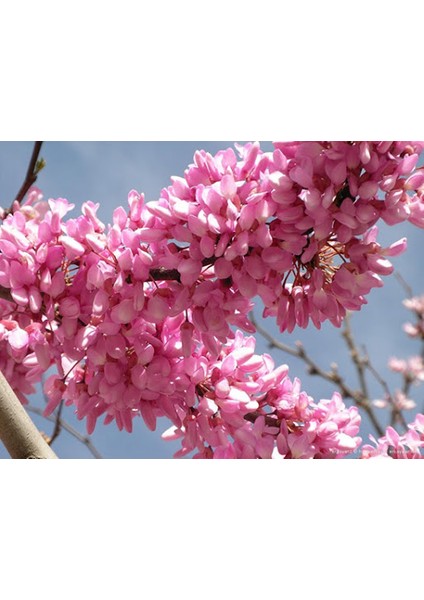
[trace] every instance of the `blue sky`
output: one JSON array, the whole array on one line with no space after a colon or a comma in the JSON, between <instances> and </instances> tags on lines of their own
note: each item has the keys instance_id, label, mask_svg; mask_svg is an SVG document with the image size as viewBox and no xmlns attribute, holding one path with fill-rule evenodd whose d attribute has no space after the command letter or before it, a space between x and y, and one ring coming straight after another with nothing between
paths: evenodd
<instances>
[{"instance_id":1,"label":"blue sky","mask_svg":"<svg viewBox=\"0 0 424 600\"><path fill-rule=\"evenodd\" d=\"M64 197L76 205L74 215L83 202L89 200L100 203L99 217L106 223L110 222L113 209L119 205L126 205L127 194L133 188L145 193L147 201L156 199L161 189L169 184L171 175L181 175L192 159L194 151L202 148L212 153L232 145L234 141L192 142L45 142L41 153L47 164L36 182L46 197ZM405 357L420 350L402 331L402 324L409 319L409 312L401 305L405 293L394 276L385 279L385 286L370 293L368 305L353 316L354 333L359 344L365 344L374 365L392 386L400 385L399 379L385 368L389 356ZM99 424L92 437L93 442L105 458L170 458L180 444L161 441L159 434L169 426L166 420L159 421L157 432L151 433L138 418L134 423L134 433L119 432L113 424L106 426ZM309 352L326 370L333 361L338 362L340 374L346 375L353 388L358 385L339 331L327 324L319 331L313 329L297 330L291 335L279 333L270 318L262 324L282 342L291 344L299 338ZM424 232L407 224L395 227L380 227L380 240L387 244L405 235L408 237L408 250L405 255L392 259L395 267L413 288L415 293L424 293L422 263ZM0 205L8 206L22 183L32 149L33 142L0 142ZM307 375L303 363L273 350L276 363L288 362L291 376L300 376L304 389L316 399L331 397L334 387L321 380ZM87 449L64 431L54 444L55 451L63 458L85 458L91 456ZM69 423L83 433L85 424L76 421L71 408L65 408L63 415ZM51 424L40 418L33 417L38 426L45 431L51 431ZM381 397L381 388L370 380L370 389L375 397ZM257 352L268 351L266 342L258 335ZM365 418L361 435L366 439L371 430ZM414 396L421 411L423 401L420 387ZM34 405L42 406L43 402L39 394L30 400ZM264 142L261 147L268 150L272 144ZM6 453L1 446L0 457L7 457ZM255 314L260 318L260 309Z\"/></svg>"}]
</instances>

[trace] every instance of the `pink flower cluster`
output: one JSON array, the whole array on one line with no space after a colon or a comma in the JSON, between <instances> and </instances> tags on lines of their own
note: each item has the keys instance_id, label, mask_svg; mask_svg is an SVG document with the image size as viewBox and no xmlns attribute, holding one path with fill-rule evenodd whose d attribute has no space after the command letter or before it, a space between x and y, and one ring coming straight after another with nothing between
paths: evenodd
<instances>
[{"instance_id":1,"label":"pink flower cluster","mask_svg":"<svg viewBox=\"0 0 424 600\"><path fill-rule=\"evenodd\" d=\"M378 245L376 223L380 217L391 224L405 219L424 227L421 171L413 171L423 144L414 142L300 142L288 144L276 143L274 152L263 153L257 143L239 147L239 160L231 148L214 156L198 151L183 178L176 177L158 200L145 205L143 195L131 190L127 208L117 207L108 228L97 217L98 206L86 201L78 218L66 217L73 206L61 198L42 203L38 190L31 191L26 202L4 218L0 234L0 367L22 400L52 365L57 371L46 380L47 415L62 402L74 406L78 417L87 420L87 430L92 433L99 417L131 432L134 417L141 415L149 428L154 429L158 417L166 417L174 424L164 437L182 439L179 456L194 452L198 457L319 458L344 456L358 448L359 415L355 408L346 408L338 395L316 403L300 389L299 380L290 381L286 365L276 369L271 357L254 355L254 340L238 331L255 332L248 315L258 295L265 305L264 316L275 316L282 331L328 321L339 326L346 311L360 309L371 289L382 285L381 276L393 271L388 259L405 249L405 239L385 249Z\"/></svg>"},{"instance_id":2,"label":"pink flower cluster","mask_svg":"<svg viewBox=\"0 0 424 600\"><path fill-rule=\"evenodd\" d=\"M392 426L387 427L385 435L376 440L373 436L369 436L375 446L364 445L362 449L362 458L385 457L408 459L424 458L424 455L421 450L424 446L424 415L418 413L413 422L405 426L406 432L400 435ZM416 386L424 382L424 361L422 356L412 356L406 359L391 358L388 363L391 370L402 375L403 383L402 390L397 390L392 394L381 400L374 400L373 404L379 408L391 408L394 415L400 415L401 411L416 408L416 403L407 395L412 384ZM423 339L420 333L424 316L424 297L413 297L406 299L403 303L406 307L414 312L417 318L417 324L416 331L411 332L412 324L405 328L406 332L413 337Z\"/></svg>"},{"instance_id":3,"label":"pink flower cluster","mask_svg":"<svg viewBox=\"0 0 424 600\"><path fill-rule=\"evenodd\" d=\"M415 338L424 339L424 295L419 297L408 298L403 301L404 306L410 310L415 314L416 318L416 322L413 324L409 322L404 325L404 331L411 337Z\"/></svg>"},{"instance_id":4,"label":"pink flower cluster","mask_svg":"<svg viewBox=\"0 0 424 600\"><path fill-rule=\"evenodd\" d=\"M387 427L385 435L376 440L373 436L369 436L371 440L376 446L363 445L361 457L367 459L376 457L381 458L406 459L419 459L424 458L423 450L424 446L424 414L417 414L413 422L408 425L408 429L404 434L400 434L391 426Z\"/></svg>"},{"instance_id":5,"label":"pink flower cluster","mask_svg":"<svg viewBox=\"0 0 424 600\"><path fill-rule=\"evenodd\" d=\"M392 371L400 373L411 383L419 382L424 380L424 362L422 356L412 356L407 359L400 359L393 357L389 360L389 366Z\"/></svg>"},{"instance_id":6,"label":"pink flower cluster","mask_svg":"<svg viewBox=\"0 0 424 600\"><path fill-rule=\"evenodd\" d=\"M424 175L414 169L424 144L415 142L298 142L294 143L276 143L274 152L263 153L257 143L239 147L240 161L231 149L219 152L213 157L205 152L196 152L193 164L186 170L184 178L173 177L173 185L163 191L159 200L148 204L149 210L161 220L171 247L180 244L174 263L185 285L192 285L202 276L212 277L221 290L230 286L239 297L247 299L259 296L265 305L264 316L275 316L281 331L292 331L296 325L305 328L311 320L317 328L327 319L339 327L347 310L358 310L366 301L365 297L371 289L382 285L381 275L388 275L393 269L388 257L397 255L406 248L406 240L402 239L385 249L378 244L376 223L380 218L392 225L407 219L420 227L424 227L424 213L422 200Z\"/></svg>"},{"instance_id":7,"label":"pink flower cluster","mask_svg":"<svg viewBox=\"0 0 424 600\"><path fill-rule=\"evenodd\" d=\"M50 364L49 351L40 326L36 323L32 323L25 315L19 315L18 320L12 319L0 319L0 370L13 388L17 396L23 404L27 404L27 396L36 392L34 385L40 381L41 377Z\"/></svg>"},{"instance_id":8,"label":"pink flower cluster","mask_svg":"<svg viewBox=\"0 0 424 600\"><path fill-rule=\"evenodd\" d=\"M195 395L188 400L189 409L183 408L181 424L176 423L162 435L163 439L181 439L182 447L175 455L179 457L195 451L195 458L339 458L359 448L361 440L358 436L360 419L356 406L347 409L336 392L330 400L321 400L316 404L301 388L301 383L297 378L292 381L288 376L288 368L286 364L276 368L271 357L266 354L260 356L254 354L255 342L253 337L245 338L241 332L237 331L233 342L223 346L219 357L212 362L202 347L191 358L195 365L203 357L202 379L195 385Z\"/></svg>"},{"instance_id":9,"label":"pink flower cluster","mask_svg":"<svg viewBox=\"0 0 424 600\"><path fill-rule=\"evenodd\" d=\"M387 408L389 403L393 404L398 411L416 408L416 404L412 399L408 397L407 393L412 385L416 386L421 384L424 380L424 360L422 356L415 355L405 359L401 359L394 357L390 358L388 365L391 370L402 375L403 383L403 390L397 390L392 394L392 398L387 397L383 399L374 400L373 404L380 408ZM424 325L424 297L412 297L403 301L404 306L416 314L416 324L406 323L404 326L404 330L410 337L423 339Z\"/></svg>"}]
</instances>

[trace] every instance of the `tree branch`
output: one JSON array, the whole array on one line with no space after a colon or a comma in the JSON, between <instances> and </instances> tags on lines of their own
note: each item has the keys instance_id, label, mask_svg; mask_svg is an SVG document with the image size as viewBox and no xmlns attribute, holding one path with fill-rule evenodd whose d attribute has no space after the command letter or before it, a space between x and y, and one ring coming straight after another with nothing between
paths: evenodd
<instances>
[{"instance_id":1,"label":"tree branch","mask_svg":"<svg viewBox=\"0 0 424 600\"><path fill-rule=\"evenodd\" d=\"M318 376L325 380L333 383L338 387L340 392L343 397L352 399L357 406L366 412L378 436L384 436L383 429L378 421L370 404L369 398L365 397L362 390L354 390L348 385L338 372L336 364L331 366L331 371L325 371L309 356L301 343L297 341L296 348L291 347L278 341L256 322L253 313L250 313L250 320L260 334L268 341L271 348L274 347L300 359L307 365L309 374Z\"/></svg>"},{"instance_id":2,"label":"tree branch","mask_svg":"<svg viewBox=\"0 0 424 600\"><path fill-rule=\"evenodd\" d=\"M179 271L176 269L166 269L162 267L150 269L149 273L151 278L156 281L174 280L180 282L181 282L181 277Z\"/></svg>"},{"instance_id":3,"label":"tree branch","mask_svg":"<svg viewBox=\"0 0 424 600\"><path fill-rule=\"evenodd\" d=\"M408 426L405 418L401 411L397 408L391 392L387 383L383 378L378 372L372 364L367 354L366 358L364 363L366 367L382 387L386 395L386 397L392 408L391 426L395 425L398 420L406 432ZM409 387L404 386L403 391L406 397Z\"/></svg>"},{"instance_id":4,"label":"tree branch","mask_svg":"<svg viewBox=\"0 0 424 600\"><path fill-rule=\"evenodd\" d=\"M0 299L2 299L10 302L14 302L14 301L11 295L10 289L0 286Z\"/></svg>"},{"instance_id":5,"label":"tree branch","mask_svg":"<svg viewBox=\"0 0 424 600\"><path fill-rule=\"evenodd\" d=\"M29 458L40 459L57 458L57 456L43 438L41 434L35 426L2 373L0 371L0 438L12 458L25 459Z\"/></svg>"},{"instance_id":6,"label":"tree branch","mask_svg":"<svg viewBox=\"0 0 424 600\"><path fill-rule=\"evenodd\" d=\"M360 354L354 340L350 324L350 315L347 311L344 321L344 328L342 332L342 335L350 352L351 359L356 368L359 381L363 397L369 399L369 393L365 375L365 369L366 361Z\"/></svg>"},{"instance_id":7,"label":"tree branch","mask_svg":"<svg viewBox=\"0 0 424 600\"><path fill-rule=\"evenodd\" d=\"M15 201L16 202L20 203L23 199L31 186L36 182L39 171L44 167L45 163L43 159L37 160L43 143L42 141L35 141L33 151L27 171L25 179L21 187L16 196ZM11 212L13 204L8 211Z\"/></svg>"},{"instance_id":8,"label":"tree branch","mask_svg":"<svg viewBox=\"0 0 424 600\"><path fill-rule=\"evenodd\" d=\"M63 419L59 418L60 427L67 431L71 435L87 447L95 459L102 459L103 457L91 441L90 437L82 434L75 429L68 423ZM28 411L43 417L47 420L55 423L57 419L56 415L45 416L42 409L29 405L27 406ZM53 442L52 438L50 438L50 444Z\"/></svg>"},{"instance_id":9,"label":"tree branch","mask_svg":"<svg viewBox=\"0 0 424 600\"><path fill-rule=\"evenodd\" d=\"M58 436L60 433L62 424L61 415L64 403L64 402L63 398L60 403L59 407L55 416L55 424L54 429L50 438L48 441L49 446L51 446L54 441Z\"/></svg>"}]
</instances>

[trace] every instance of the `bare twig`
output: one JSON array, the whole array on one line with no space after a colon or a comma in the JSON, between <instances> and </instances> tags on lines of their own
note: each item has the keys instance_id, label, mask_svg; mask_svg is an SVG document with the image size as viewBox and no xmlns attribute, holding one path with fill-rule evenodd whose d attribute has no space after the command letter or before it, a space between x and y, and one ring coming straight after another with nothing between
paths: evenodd
<instances>
[{"instance_id":1,"label":"bare twig","mask_svg":"<svg viewBox=\"0 0 424 600\"><path fill-rule=\"evenodd\" d=\"M31 186L36 182L38 174L45 165L44 159L37 160L43 143L42 141L35 141L33 151L27 171L25 179L21 187L16 196L15 201L16 202L20 203L23 199ZM9 210L11 212L13 204Z\"/></svg>"},{"instance_id":2,"label":"bare twig","mask_svg":"<svg viewBox=\"0 0 424 600\"><path fill-rule=\"evenodd\" d=\"M401 285L405 291L406 295L409 299L413 297L413 292L411 286L410 286L399 272L395 271L394 274L396 278Z\"/></svg>"},{"instance_id":3,"label":"bare twig","mask_svg":"<svg viewBox=\"0 0 424 600\"><path fill-rule=\"evenodd\" d=\"M59 417L59 423L61 428L62 428L79 441L84 444L93 456L97 459L101 459L103 458L92 442L89 436L84 435L79 432L70 425L63 419ZM27 408L28 411L43 417L48 421L56 423L57 415L44 416L43 410L37 407L31 406L33 405L28 405ZM49 443L51 444L53 440L50 437Z\"/></svg>"},{"instance_id":4,"label":"bare twig","mask_svg":"<svg viewBox=\"0 0 424 600\"><path fill-rule=\"evenodd\" d=\"M61 428L61 413L63 408L64 402L63 398L60 403L57 411L55 417L55 426L51 436L48 443L49 443L50 447L54 441L58 436L60 434Z\"/></svg>"},{"instance_id":5,"label":"bare twig","mask_svg":"<svg viewBox=\"0 0 424 600\"><path fill-rule=\"evenodd\" d=\"M385 396L392 407L391 425L394 425L398 421L407 431L407 424L404 416L397 406L394 400L393 396L387 383L384 379L378 372L372 364L370 360L368 354L364 359L364 365L379 383L385 392ZM404 393L406 397L409 387L404 386Z\"/></svg>"},{"instance_id":6,"label":"bare twig","mask_svg":"<svg viewBox=\"0 0 424 600\"><path fill-rule=\"evenodd\" d=\"M363 397L369 399L369 393L365 375L365 357L361 356L354 340L352 330L351 331L350 313L347 312L344 321L344 328L342 334L350 353L351 358L356 368L359 382Z\"/></svg>"}]
</instances>

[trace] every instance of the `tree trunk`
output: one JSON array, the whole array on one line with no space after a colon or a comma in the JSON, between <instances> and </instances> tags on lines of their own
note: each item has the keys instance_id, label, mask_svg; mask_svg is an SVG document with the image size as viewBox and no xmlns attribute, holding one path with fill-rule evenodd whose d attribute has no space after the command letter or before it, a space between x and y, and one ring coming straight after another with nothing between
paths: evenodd
<instances>
[{"instance_id":1,"label":"tree trunk","mask_svg":"<svg viewBox=\"0 0 424 600\"><path fill-rule=\"evenodd\" d=\"M44 439L30 418L2 373L0 371L0 439L3 443L12 458L23 459L37 459L58 458Z\"/></svg>"}]
</instances>

